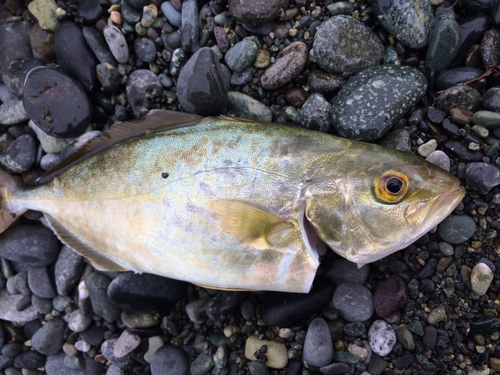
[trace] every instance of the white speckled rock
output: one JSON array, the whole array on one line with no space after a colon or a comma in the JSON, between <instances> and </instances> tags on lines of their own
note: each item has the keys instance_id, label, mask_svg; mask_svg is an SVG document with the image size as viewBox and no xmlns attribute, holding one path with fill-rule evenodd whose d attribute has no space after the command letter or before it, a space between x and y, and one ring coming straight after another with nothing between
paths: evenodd
<instances>
[{"instance_id":1,"label":"white speckled rock","mask_svg":"<svg viewBox=\"0 0 500 375\"><path fill-rule=\"evenodd\" d=\"M487 291L493 279L493 273L491 269L484 263L478 263L472 270L470 279L471 281L471 286L473 291L476 295L480 296L484 295Z\"/></svg>"},{"instance_id":2,"label":"white speckled rock","mask_svg":"<svg viewBox=\"0 0 500 375\"><path fill-rule=\"evenodd\" d=\"M371 326L369 330L368 336L369 340L369 344L374 353L378 354L380 356L384 356L390 353L396 342L396 334L394 330L388 323L383 320L376 320Z\"/></svg>"},{"instance_id":3,"label":"white speckled rock","mask_svg":"<svg viewBox=\"0 0 500 375\"><path fill-rule=\"evenodd\" d=\"M288 363L288 356L286 346L282 343L275 342L273 341L261 340L256 336L251 336L247 338L245 346L245 357L254 361L258 359L253 354L260 349L263 345L267 345L267 350L266 355L269 360L265 363L267 367L278 369L282 369L286 367Z\"/></svg>"}]
</instances>

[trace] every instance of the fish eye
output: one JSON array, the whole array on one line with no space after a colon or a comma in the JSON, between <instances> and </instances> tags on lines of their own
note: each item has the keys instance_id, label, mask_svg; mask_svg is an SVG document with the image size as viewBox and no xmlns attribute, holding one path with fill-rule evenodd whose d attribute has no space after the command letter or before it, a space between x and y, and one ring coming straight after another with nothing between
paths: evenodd
<instances>
[{"instance_id":1,"label":"fish eye","mask_svg":"<svg viewBox=\"0 0 500 375\"><path fill-rule=\"evenodd\" d=\"M408 190L409 186L409 181L406 175L399 172L393 171L392 170L384 173L375 181L374 188L377 198L387 203L397 203L401 201L405 195Z\"/></svg>"}]
</instances>

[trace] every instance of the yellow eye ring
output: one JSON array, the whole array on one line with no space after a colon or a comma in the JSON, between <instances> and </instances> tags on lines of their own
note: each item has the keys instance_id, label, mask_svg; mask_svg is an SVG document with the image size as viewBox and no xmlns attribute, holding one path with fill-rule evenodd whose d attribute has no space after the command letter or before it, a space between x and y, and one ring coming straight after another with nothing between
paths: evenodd
<instances>
[{"instance_id":1,"label":"yellow eye ring","mask_svg":"<svg viewBox=\"0 0 500 375\"><path fill-rule=\"evenodd\" d=\"M375 181L374 186L375 193L378 199L388 203L396 203L400 202L407 192L409 187L409 181L406 175L396 171L391 171L386 172Z\"/></svg>"}]
</instances>

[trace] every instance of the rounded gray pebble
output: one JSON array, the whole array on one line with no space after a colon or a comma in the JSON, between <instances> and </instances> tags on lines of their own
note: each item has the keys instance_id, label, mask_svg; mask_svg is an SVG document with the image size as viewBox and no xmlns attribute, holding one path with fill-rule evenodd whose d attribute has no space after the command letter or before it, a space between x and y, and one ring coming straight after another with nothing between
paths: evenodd
<instances>
[{"instance_id":1,"label":"rounded gray pebble","mask_svg":"<svg viewBox=\"0 0 500 375\"><path fill-rule=\"evenodd\" d=\"M369 271L370 267L366 265L360 268L356 264L349 261L343 258L336 260L331 269L327 271L326 276L330 279L337 285L344 283L348 283L363 284L367 279L369 275Z\"/></svg>"},{"instance_id":2,"label":"rounded gray pebble","mask_svg":"<svg viewBox=\"0 0 500 375\"><path fill-rule=\"evenodd\" d=\"M61 352L64 341L64 336L65 324L62 320L54 319L49 321L39 329L35 333L31 339L32 347L40 353L47 355L55 355Z\"/></svg>"},{"instance_id":3,"label":"rounded gray pebble","mask_svg":"<svg viewBox=\"0 0 500 375\"><path fill-rule=\"evenodd\" d=\"M309 365L319 367L329 364L332 360L334 350L330 330L328 325L324 319L320 318L315 318L310 324L307 331L304 344L303 353L303 360Z\"/></svg>"},{"instance_id":4,"label":"rounded gray pebble","mask_svg":"<svg viewBox=\"0 0 500 375\"><path fill-rule=\"evenodd\" d=\"M476 225L475 221L471 218L467 216L463 216L449 215L438 227L438 232L441 238L445 241L451 244L460 244L464 242L474 235L476 229Z\"/></svg>"},{"instance_id":5,"label":"rounded gray pebble","mask_svg":"<svg viewBox=\"0 0 500 375\"><path fill-rule=\"evenodd\" d=\"M374 311L373 298L372 294L368 289L361 285L352 283L344 283L337 287L333 295L332 301L333 305L340 313L343 318L350 322L362 322L368 320L373 315Z\"/></svg>"}]
</instances>

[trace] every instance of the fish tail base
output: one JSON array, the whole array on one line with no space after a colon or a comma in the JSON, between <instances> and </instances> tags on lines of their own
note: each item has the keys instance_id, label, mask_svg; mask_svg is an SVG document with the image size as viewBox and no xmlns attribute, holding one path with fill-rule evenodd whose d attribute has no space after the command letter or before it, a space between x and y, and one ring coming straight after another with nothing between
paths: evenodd
<instances>
[{"instance_id":1,"label":"fish tail base","mask_svg":"<svg viewBox=\"0 0 500 375\"><path fill-rule=\"evenodd\" d=\"M0 170L0 233L4 232L7 228L23 214L28 210L18 205L17 206L15 197L17 192L21 189L22 183L18 181L15 177L4 171Z\"/></svg>"}]
</instances>

